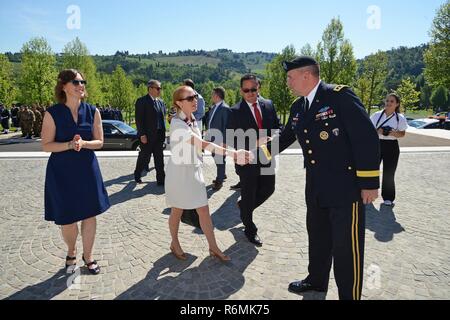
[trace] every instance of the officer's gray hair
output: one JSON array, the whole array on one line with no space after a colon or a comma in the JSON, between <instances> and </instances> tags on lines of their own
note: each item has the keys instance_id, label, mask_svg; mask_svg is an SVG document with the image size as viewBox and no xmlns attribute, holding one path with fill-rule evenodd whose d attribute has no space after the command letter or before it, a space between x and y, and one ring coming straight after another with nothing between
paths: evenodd
<instances>
[{"instance_id":1,"label":"officer's gray hair","mask_svg":"<svg viewBox=\"0 0 450 320\"><path fill-rule=\"evenodd\" d=\"M313 76L318 77L319 79L320 75L320 66L318 65L312 65L305 67L305 69L309 70Z\"/></svg>"}]
</instances>

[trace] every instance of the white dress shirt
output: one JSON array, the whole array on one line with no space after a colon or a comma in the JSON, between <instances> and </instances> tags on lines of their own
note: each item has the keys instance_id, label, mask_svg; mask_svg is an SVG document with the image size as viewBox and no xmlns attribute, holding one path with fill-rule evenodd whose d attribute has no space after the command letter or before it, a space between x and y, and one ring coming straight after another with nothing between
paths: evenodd
<instances>
[{"instance_id":1,"label":"white dress shirt","mask_svg":"<svg viewBox=\"0 0 450 320\"><path fill-rule=\"evenodd\" d=\"M389 126L395 130L400 131L405 131L408 127L407 121L403 114L397 113L398 117L398 121L397 122L397 117L393 114L388 117L385 115L387 114L382 111L377 112L371 116L371 120L376 129L378 129L377 127L377 123L378 121L378 126L384 125L382 126ZM397 140L397 138L393 136L388 136L380 135L379 133L379 139L382 140ZM385 123L384 122L390 117L390 120ZM381 115L381 120L380 118Z\"/></svg>"},{"instance_id":2,"label":"white dress shirt","mask_svg":"<svg viewBox=\"0 0 450 320\"><path fill-rule=\"evenodd\" d=\"M318 88L321 82L321 80L320 79L318 83L314 88L305 98L308 100L309 104L309 107L310 109L313 102L315 97L318 90Z\"/></svg>"}]
</instances>

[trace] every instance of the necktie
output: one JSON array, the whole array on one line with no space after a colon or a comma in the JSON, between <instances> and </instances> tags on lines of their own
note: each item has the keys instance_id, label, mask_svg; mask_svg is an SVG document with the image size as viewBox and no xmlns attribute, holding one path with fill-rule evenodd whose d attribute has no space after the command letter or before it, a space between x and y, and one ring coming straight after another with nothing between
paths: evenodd
<instances>
[{"instance_id":1,"label":"necktie","mask_svg":"<svg viewBox=\"0 0 450 320\"><path fill-rule=\"evenodd\" d=\"M154 102L156 108L158 120L157 125L157 129L162 129L164 126L164 118L160 104L158 99L155 99Z\"/></svg>"},{"instance_id":2,"label":"necktie","mask_svg":"<svg viewBox=\"0 0 450 320\"><path fill-rule=\"evenodd\" d=\"M253 103L254 112L257 124L259 129L262 129L263 127L261 112L259 110L257 106L257 103Z\"/></svg>"},{"instance_id":3,"label":"necktie","mask_svg":"<svg viewBox=\"0 0 450 320\"><path fill-rule=\"evenodd\" d=\"M309 109L309 102L307 98L305 96L304 109L305 113L307 113Z\"/></svg>"}]
</instances>

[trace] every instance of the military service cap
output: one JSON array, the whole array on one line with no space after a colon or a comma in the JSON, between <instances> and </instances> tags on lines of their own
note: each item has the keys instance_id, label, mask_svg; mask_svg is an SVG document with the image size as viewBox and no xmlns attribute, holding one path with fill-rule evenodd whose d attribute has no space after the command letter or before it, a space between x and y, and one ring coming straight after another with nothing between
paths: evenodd
<instances>
[{"instance_id":1,"label":"military service cap","mask_svg":"<svg viewBox=\"0 0 450 320\"><path fill-rule=\"evenodd\" d=\"M300 68L313 65L318 65L318 63L314 58L306 56L301 56L291 61L284 61L282 65L285 71L288 72L294 69Z\"/></svg>"}]
</instances>

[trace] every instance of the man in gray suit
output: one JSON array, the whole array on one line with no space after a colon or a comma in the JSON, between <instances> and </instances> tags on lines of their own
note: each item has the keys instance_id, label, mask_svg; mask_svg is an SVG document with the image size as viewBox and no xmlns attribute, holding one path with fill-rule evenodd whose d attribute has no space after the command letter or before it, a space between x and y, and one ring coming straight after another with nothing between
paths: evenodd
<instances>
[{"instance_id":1,"label":"man in gray suit","mask_svg":"<svg viewBox=\"0 0 450 320\"><path fill-rule=\"evenodd\" d=\"M213 88L212 97L212 101L214 104L209 112L208 123L208 131L205 139L219 145L226 146L226 141L225 141L228 119L231 112L230 107L224 102L225 96L225 89L222 87ZM219 190L223 187L223 182L226 178L225 169L226 168L225 157L218 155L214 155L214 159L217 167L217 176L213 183L213 190Z\"/></svg>"}]
</instances>

